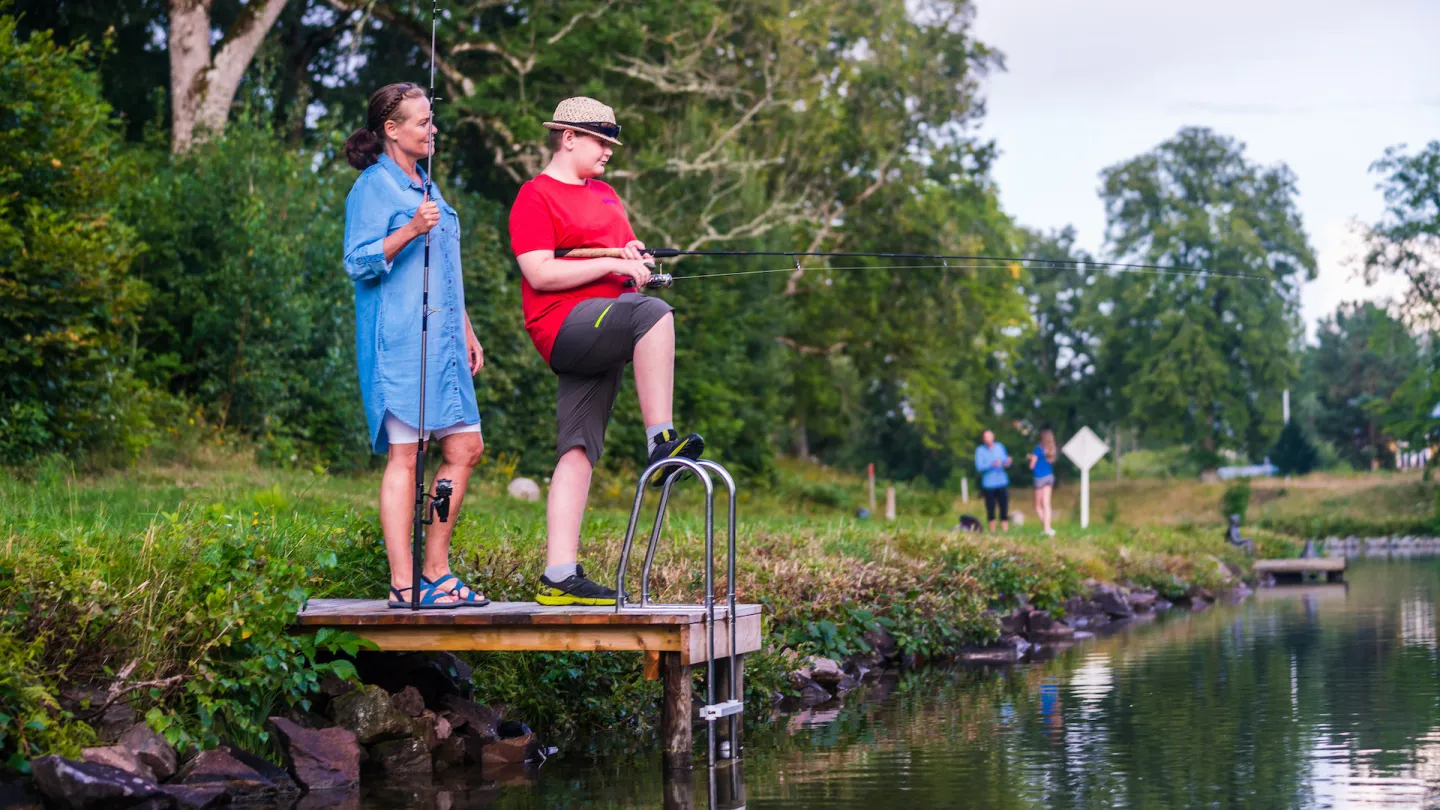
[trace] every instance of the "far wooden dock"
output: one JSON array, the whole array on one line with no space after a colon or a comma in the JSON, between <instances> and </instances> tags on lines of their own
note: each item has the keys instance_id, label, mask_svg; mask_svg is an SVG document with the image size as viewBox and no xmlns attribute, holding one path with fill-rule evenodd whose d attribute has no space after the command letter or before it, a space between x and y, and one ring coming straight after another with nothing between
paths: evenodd
<instances>
[{"instance_id":1,"label":"far wooden dock","mask_svg":"<svg viewBox=\"0 0 1440 810\"><path fill-rule=\"evenodd\" d=\"M1254 561L1254 571L1259 574L1269 574L1275 578L1277 582L1300 582L1308 578L1324 578L1330 582L1341 582L1346 568L1346 560L1342 557L1315 557L1311 558L1269 559Z\"/></svg>"}]
</instances>

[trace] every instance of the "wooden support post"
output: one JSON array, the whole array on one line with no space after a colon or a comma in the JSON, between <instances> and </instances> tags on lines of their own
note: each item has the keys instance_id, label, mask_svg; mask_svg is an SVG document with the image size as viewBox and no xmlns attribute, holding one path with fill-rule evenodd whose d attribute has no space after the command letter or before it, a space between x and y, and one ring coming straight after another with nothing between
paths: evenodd
<instances>
[{"instance_id":1,"label":"wooden support post","mask_svg":"<svg viewBox=\"0 0 1440 810\"><path fill-rule=\"evenodd\" d=\"M643 675L646 680L657 680L660 676L660 654L658 651L649 650L642 652L643 660Z\"/></svg>"},{"instance_id":2,"label":"wooden support post","mask_svg":"<svg viewBox=\"0 0 1440 810\"><path fill-rule=\"evenodd\" d=\"M736 656L737 681L732 688L730 681L730 672L729 659L716 659L717 700L743 699L744 691L744 654ZM737 714L717 721L717 735L719 740L730 742L730 759L740 758L742 746L742 737L743 715Z\"/></svg>"},{"instance_id":3,"label":"wooden support post","mask_svg":"<svg viewBox=\"0 0 1440 810\"><path fill-rule=\"evenodd\" d=\"M688 770L668 770L662 775L663 799L663 810L695 810L695 790L694 775L692 771Z\"/></svg>"},{"instance_id":4,"label":"wooden support post","mask_svg":"<svg viewBox=\"0 0 1440 810\"><path fill-rule=\"evenodd\" d=\"M690 667L682 664L679 652L661 652L660 665L663 688L660 731L664 770L689 770L692 766L693 749L692 728L692 685Z\"/></svg>"}]
</instances>

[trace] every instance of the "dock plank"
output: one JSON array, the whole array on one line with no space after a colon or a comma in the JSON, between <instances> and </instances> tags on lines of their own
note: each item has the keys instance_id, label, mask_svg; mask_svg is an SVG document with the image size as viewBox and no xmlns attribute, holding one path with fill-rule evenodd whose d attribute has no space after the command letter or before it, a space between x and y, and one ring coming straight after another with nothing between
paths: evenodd
<instances>
[{"instance_id":1,"label":"dock plank","mask_svg":"<svg viewBox=\"0 0 1440 810\"><path fill-rule=\"evenodd\" d=\"M297 616L292 630L303 633L326 627L348 631L374 642L381 650L592 651L677 652L684 664L702 663L708 659L707 613L700 605L617 613L613 607L545 607L533 602L497 602L485 607L414 611L389 608L384 600L312 599ZM758 651L762 643L760 604L741 604L736 609L736 654ZM715 606L716 658L729 657L730 620L727 606Z\"/></svg>"},{"instance_id":2,"label":"dock plank","mask_svg":"<svg viewBox=\"0 0 1440 810\"><path fill-rule=\"evenodd\" d=\"M1342 557L1318 557L1316 558L1270 559L1254 561L1254 570L1258 573L1311 573L1345 571L1347 561Z\"/></svg>"}]
</instances>

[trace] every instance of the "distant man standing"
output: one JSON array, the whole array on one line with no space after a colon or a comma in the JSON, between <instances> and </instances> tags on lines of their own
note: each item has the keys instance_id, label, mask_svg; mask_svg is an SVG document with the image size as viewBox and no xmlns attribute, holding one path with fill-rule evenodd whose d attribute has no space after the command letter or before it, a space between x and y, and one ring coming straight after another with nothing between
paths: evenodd
<instances>
[{"instance_id":1,"label":"distant man standing","mask_svg":"<svg viewBox=\"0 0 1440 810\"><path fill-rule=\"evenodd\" d=\"M982 445L976 448L975 467L981 474L981 487L985 502L989 531L994 532L997 512L1002 531L1008 532L1009 525L1008 514L1008 491L1009 479L1006 470L1012 462L1004 445L997 442L993 431L985 430L982 435Z\"/></svg>"}]
</instances>

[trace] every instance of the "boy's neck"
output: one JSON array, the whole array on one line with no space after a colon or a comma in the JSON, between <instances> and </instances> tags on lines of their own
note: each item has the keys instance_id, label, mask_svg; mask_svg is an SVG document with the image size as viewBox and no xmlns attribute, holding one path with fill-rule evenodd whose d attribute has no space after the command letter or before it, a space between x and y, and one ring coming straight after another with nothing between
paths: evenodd
<instances>
[{"instance_id":1,"label":"boy's neck","mask_svg":"<svg viewBox=\"0 0 1440 810\"><path fill-rule=\"evenodd\" d=\"M557 159L552 159L542 173L560 182L571 185L584 185L586 181L575 169L564 161Z\"/></svg>"}]
</instances>

